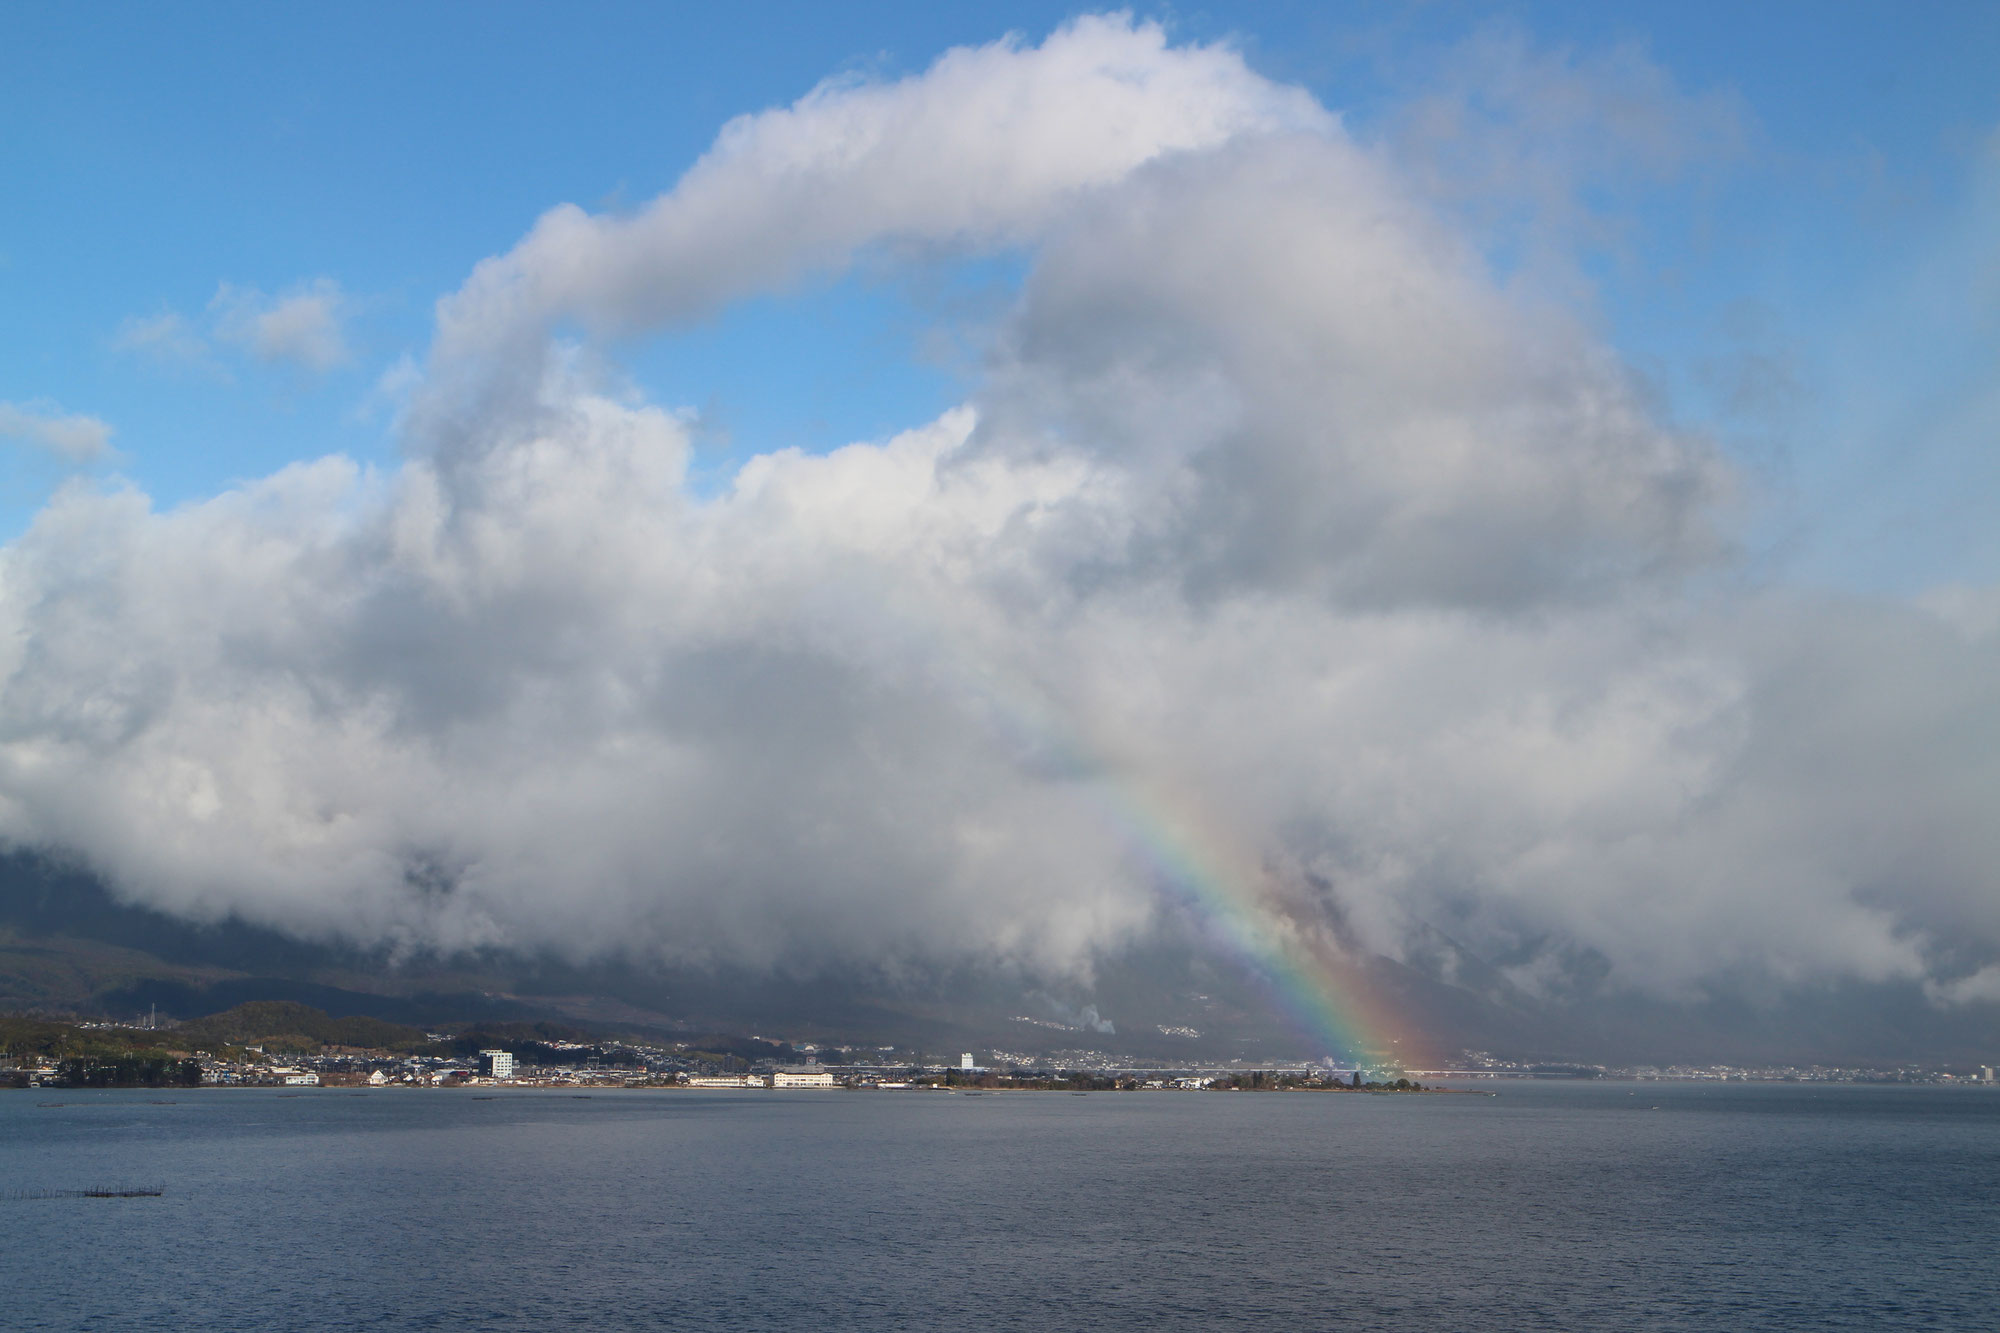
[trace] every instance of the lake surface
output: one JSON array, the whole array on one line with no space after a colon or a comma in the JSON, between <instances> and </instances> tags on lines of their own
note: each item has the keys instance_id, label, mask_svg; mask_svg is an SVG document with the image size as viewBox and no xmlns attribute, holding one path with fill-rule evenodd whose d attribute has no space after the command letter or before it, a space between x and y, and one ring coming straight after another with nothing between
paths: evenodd
<instances>
[{"instance_id":1,"label":"lake surface","mask_svg":"<svg viewBox=\"0 0 2000 1333\"><path fill-rule=\"evenodd\" d=\"M0 1266L0 1322L13 1329L1079 1329L1320 1328L1351 1320L1440 1330L2000 1329L2000 1090L1845 1086L1508 1083L1494 1096L832 1092L548 1092L228 1090L0 1093ZM18 1192L126 1182L163 1185L158 1199L18 1198Z\"/></svg>"}]
</instances>

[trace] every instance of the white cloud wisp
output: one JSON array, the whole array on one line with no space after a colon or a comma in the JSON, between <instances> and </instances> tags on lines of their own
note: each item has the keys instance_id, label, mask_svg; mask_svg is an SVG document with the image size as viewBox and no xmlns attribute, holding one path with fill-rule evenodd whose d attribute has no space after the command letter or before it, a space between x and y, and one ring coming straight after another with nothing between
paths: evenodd
<instances>
[{"instance_id":1,"label":"white cloud wisp","mask_svg":"<svg viewBox=\"0 0 2000 1333\"><path fill-rule=\"evenodd\" d=\"M217 339L242 348L263 362L292 364L321 374L346 363L351 358L344 331L346 297L336 282L322 277L273 297L255 289L223 283L209 305Z\"/></svg>"},{"instance_id":2,"label":"white cloud wisp","mask_svg":"<svg viewBox=\"0 0 2000 1333\"><path fill-rule=\"evenodd\" d=\"M0 402L0 437L21 441L71 464L87 464L101 461L112 455L111 437L114 429L104 421L90 415L66 413L44 400L25 404Z\"/></svg>"}]
</instances>

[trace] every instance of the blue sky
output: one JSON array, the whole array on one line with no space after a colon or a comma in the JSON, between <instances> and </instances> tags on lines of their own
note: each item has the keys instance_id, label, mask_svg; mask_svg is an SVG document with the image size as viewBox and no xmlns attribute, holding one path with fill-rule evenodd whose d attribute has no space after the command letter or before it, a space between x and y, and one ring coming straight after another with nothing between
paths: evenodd
<instances>
[{"instance_id":1,"label":"blue sky","mask_svg":"<svg viewBox=\"0 0 2000 1333\"><path fill-rule=\"evenodd\" d=\"M1036 41L1071 11L1059 6L501 6L290 8L11 5L0 18L0 178L10 183L0 225L0 400L90 415L114 427L115 470L170 507L293 460L335 451L385 461L397 450L376 384L401 358L423 358L433 302L560 201L597 209L636 206L670 186L731 116L789 102L827 76L916 73L945 48L1017 31ZM1179 40L1235 39L1265 76L1302 84L1364 136L1394 122L1470 42L1509 34L1548 59L1590 61L1636 45L1688 93L1717 95L1740 117L1741 142L1664 180L1587 180L1578 188L1614 225L1569 255L1595 284L1582 300L1676 418L1716 429L1760 479L1756 540L1801 576L1906 587L1993 574L2000 552L1982 519L1995 481L1990 413L1964 407L1994 370L1993 283L1951 273L1992 218L2000 11L1988 5L1440 5L1192 5L1154 9ZM928 418L964 392L968 342L938 334L1000 305L1018 264L922 275L860 274L745 303L702 326L634 341L618 354L653 397L703 414L703 469L721 477L744 453L878 437ZM346 355L322 370L224 345L181 361L119 345L134 322L173 313L213 344L222 284L275 298L319 278L338 284ZM62 462L15 447L0 470L0 525L17 531L67 471ZM1775 394L1756 404L1718 384L1717 361L1754 354Z\"/></svg>"}]
</instances>

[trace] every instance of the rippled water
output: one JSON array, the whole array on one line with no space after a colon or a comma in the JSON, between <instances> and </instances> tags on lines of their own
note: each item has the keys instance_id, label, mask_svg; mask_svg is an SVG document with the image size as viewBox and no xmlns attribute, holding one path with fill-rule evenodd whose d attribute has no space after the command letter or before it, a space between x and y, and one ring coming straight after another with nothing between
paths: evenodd
<instances>
[{"instance_id":1,"label":"rippled water","mask_svg":"<svg viewBox=\"0 0 2000 1333\"><path fill-rule=\"evenodd\" d=\"M483 1101L464 1091L0 1093L0 1189L18 1191L137 1181L165 1186L162 1198L0 1201L0 1323L23 1329L1199 1328L1259 1324L1308 1329L1352 1318L1436 1329L2000 1329L2000 1092L1980 1089L1523 1083L1492 1097L1253 1094L610 1093L511 1092Z\"/></svg>"}]
</instances>

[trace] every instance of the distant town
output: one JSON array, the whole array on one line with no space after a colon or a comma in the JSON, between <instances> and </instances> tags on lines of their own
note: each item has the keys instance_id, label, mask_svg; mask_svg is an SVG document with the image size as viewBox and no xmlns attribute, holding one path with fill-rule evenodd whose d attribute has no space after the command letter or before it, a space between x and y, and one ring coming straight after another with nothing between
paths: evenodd
<instances>
[{"instance_id":1,"label":"distant town","mask_svg":"<svg viewBox=\"0 0 2000 1333\"><path fill-rule=\"evenodd\" d=\"M125 1086L491 1088L644 1088L698 1091L816 1089L894 1090L1257 1091L1421 1092L1452 1083L1529 1079L1575 1079L1996 1085L1994 1066L1859 1068L1816 1065L1602 1065L1519 1061L1470 1050L1446 1067L1415 1069L1390 1061L1149 1063L1098 1050L960 1052L950 1058L894 1046L844 1047L758 1036L712 1036L683 1041L603 1036L548 1023L487 1024L451 1031L426 1031L369 1019L337 1019L299 1004L256 1003L183 1024L152 1015L127 1021L70 1021L30 1016L0 1016L0 1087L112 1087Z\"/></svg>"}]
</instances>

